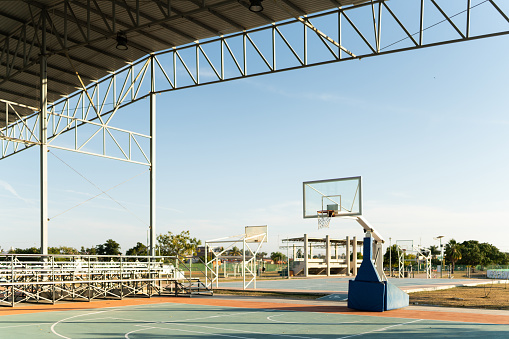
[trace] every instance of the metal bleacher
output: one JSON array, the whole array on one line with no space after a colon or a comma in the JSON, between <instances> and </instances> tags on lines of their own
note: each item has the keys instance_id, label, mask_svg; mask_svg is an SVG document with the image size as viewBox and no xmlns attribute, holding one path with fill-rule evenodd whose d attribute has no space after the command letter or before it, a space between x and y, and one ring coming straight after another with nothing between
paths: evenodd
<instances>
[{"instance_id":1,"label":"metal bleacher","mask_svg":"<svg viewBox=\"0 0 509 339\"><path fill-rule=\"evenodd\" d=\"M0 255L0 305L12 307L22 302L49 303L53 304L58 301L90 301L96 299L122 299L126 297L179 296L191 296L197 294L205 294L212 295L213 291L209 288L196 277L192 278L186 272L187 266L176 257L160 256L150 257L138 256L66 255L12 254Z\"/></svg>"}]
</instances>

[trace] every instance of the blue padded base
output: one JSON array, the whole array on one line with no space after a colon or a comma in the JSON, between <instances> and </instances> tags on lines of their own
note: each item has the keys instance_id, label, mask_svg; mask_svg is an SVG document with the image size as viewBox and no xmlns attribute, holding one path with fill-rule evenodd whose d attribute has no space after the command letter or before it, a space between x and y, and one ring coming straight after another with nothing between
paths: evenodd
<instances>
[{"instance_id":1,"label":"blue padded base","mask_svg":"<svg viewBox=\"0 0 509 339\"><path fill-rule=\"evenodd\" d=\"M409 295L405 292L400 289L396 286L387 281L383 283L386 285L385 306L385 310L390 310L409 306Z\"/></svg>"},{"instance_id":2,"label":"blue padded base","mask_svg":"<svg viewBox=\"0 0 509 339\"><path fill-rule=\"evenodd\" d=\"M352 309L367 311L382 312L385 310L384 304L385 298L385 284L381 282L367 282L351 280L349 281L348 302L348 307Z\"/></svg>"}]
</instances>

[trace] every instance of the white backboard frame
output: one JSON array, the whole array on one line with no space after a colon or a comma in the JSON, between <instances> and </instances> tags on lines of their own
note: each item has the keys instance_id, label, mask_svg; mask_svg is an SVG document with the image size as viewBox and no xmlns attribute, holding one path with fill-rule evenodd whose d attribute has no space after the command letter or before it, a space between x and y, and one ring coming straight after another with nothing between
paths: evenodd
<instances>
[{"instance_id":1,"label":"white backboard frame","mask_svg":"<svg viewBox=\"0 0 509 339\"><path fill-rule=\"evenodd\" d=\"M246 242L251 243L267 243L268 241L268 226L266 225L262 225L260 226L245 226L245 238Z\"/></svg>"},{"instance_id":2,"label":"white backboard frame","mask_svg":"<svg viewBox=\"0 0 509 339\"><path fill-rule=\"evenodd\" d=\"M303 182L303 218L307 219L310 218L317 218L318 216L317 211L321 209L323 210L322 205L324 205L323 201L323 197L341 196L341 201L340 205L344 202L351 200L353 201L352 206L357 203L355 211L353 207L350 212L343 204L343 208L340 207L338 213L334 216L338 217L345 216L362 216L362 178L360 175L355 177L351 177L331 179L311 181ZM346 195L339 191L329 192L320 192L320 190L316 188L327 184L328 183L341 185L341 183L345 183L349 181L351 182L356 191L350 190ZM311 198L306 196L306 187L319 194L316 194L319 200L311 202Z\"/></svg>"}]
</instances>

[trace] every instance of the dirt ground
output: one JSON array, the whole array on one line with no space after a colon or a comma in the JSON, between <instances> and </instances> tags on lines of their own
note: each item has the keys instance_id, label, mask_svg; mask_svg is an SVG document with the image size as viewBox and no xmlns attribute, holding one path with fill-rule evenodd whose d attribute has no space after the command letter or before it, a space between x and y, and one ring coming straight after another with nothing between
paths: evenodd
<instances>
[{"instance_id":1,"label":"dirt ground","mask_svg":"<svg viewBox=\"0 0 509 339\"><path fill-rule=\"evenodd\" d=\"M410 304L419 305L427 305L453 307L458 307L506 310L509 310L509 282L499 284L490 283L483 285L468 287L460 287L443 290L424 292L420 292L410 293Z\"/></svg>"}]
</instances>

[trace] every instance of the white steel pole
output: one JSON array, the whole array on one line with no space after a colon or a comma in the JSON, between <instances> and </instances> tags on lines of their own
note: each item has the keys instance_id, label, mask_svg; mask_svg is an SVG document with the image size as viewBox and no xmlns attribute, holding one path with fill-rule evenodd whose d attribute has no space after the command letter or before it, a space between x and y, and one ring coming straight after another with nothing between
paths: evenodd
<instances>
[{"instance_id":1,"label":"white steel pole","mask_svg":"<svg viewBox=\"0 0 509 339\"><path fill-rule=\"evenodd\" d=\"M150 165L151 163L150 170L150 255L155 256L155 246L156 214L156 107L155 84L155 65L154 55L151 58L151 82L150 105Z\"/></svg>"},{"instance_id":2,"label":"white steel pole","mask_svg":"<svg viewBox=\"0 0 509 339\"><path fill-rule=\"evenodd\" d=\"M345 252L346 266L346 275L349 276L351 275L351 269L350 250L350 237L348 236L346 236L346 248Z\"/></svg>"},{"instance_id":3,"label":"white steel pole","mask_svg":"<svg viewBox=\"0 0 509 339\"><path fill-rule=\"evenodd\" d=\"M331 256L330 245L330 236L328 235L326 235L326 275L329 276L330 276L330 260Z\"/></svg>"},{"instance_id":4,"label":"white steel pole","mask_svg":"<svg viewBox=\"0 0 509 339\"><path fill-rule=\"evenodd\" d=\"M41 213L40 217L41 227L41 254L46 255L48 254L48 164L47 129L47 100L47 67L46 44L46 12L41 10L42 19L40 61L40 113L39 125L40 131L40 141L41 145L40 150L40 195Z\"/></svg>"},{"instance_id":5,"label":"white steel pole","mask_svg":"<svg viewBox=\"0 0 509 339\"><path fill-rule=\"evenodd\" d=\"M242 268L243 286L244 291L246 288L245 268L245 254L246 242L244 238L243 240L243 244L242 261Z\"/></svg>"},{"instance_id":6,"label":"white steel pole","mask_svg":"<svg viewBox=\"0 0 509 339\"><path fill-rule=\"evenodd\" d=\"M389 276L392 277L392 248L391 237L389 237Z\"/></svg>"},{"instance_id":7,"label":"white steel pole","mask_svg":"<svg viewBox=\"0 0 509 339\"><path fill-rule=\"evenodd\" d=\"M304 277L308 277L308 270L309 260L308 258L309 254L308 241L308 235L306 234L304 234Z\"/></svg>"},{"instance_id":8,"label":"white steel pole","mask_svg":"<svg viewBox=\"0 0 509 339\"><path fill-rule=\"evenodd\" d=\"M287 240L287 278L290 279L290 265L289 248L289 244ZM288 239L289 239L288 235L287 238Z\"/></svg>"},{"instance_id":9,"label":"white steel pole","mask_svg":"<svg viewBox=\"0 0 509 339\"><path fill-rule=\"evenodd\" d=\"M353 275L356 276L357 274L357 238L355 235L353 238L353 247L352 251L353 257L353 262L352 260L353 265L352 269L353 271Z\"/></svg>"}]
</instances>

